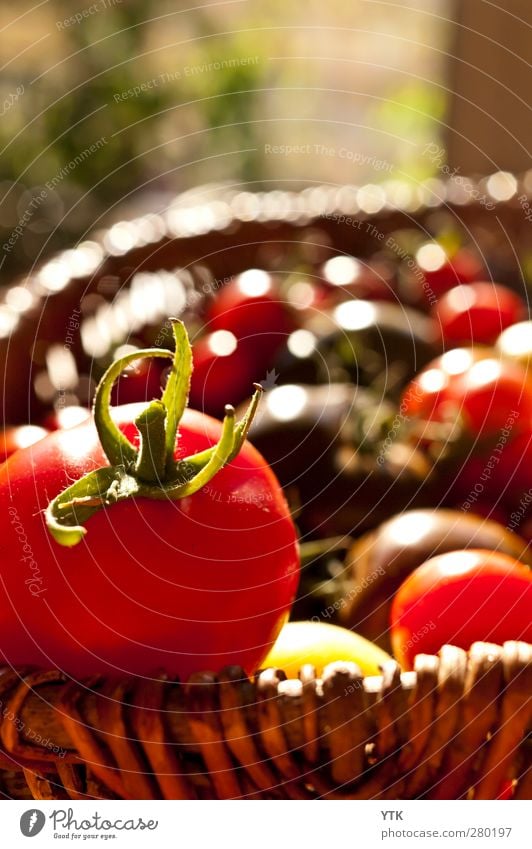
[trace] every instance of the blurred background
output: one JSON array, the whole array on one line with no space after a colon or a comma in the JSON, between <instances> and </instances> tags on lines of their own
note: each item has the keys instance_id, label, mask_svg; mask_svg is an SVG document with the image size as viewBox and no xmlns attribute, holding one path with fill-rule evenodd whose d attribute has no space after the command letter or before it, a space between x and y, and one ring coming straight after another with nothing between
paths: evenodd
<instances>
[{"instance_id":1,"label":"blurred background","mask_svg":"<svg viewBox=\"0 0 532 849\"><path fill-rule=\"evenodd\" d=\"M58 248L73 245L93 229L105 226L121 217L164 208L175 193L222 181L255 189L274 185L299 186L315 182L357 185L444 176L452 167L463 173L490 173L499 169L523 170L529 166L530 111L527 102L531 79L527 56L532 16L529 0L512 0L503 6L483 0L409 0L408 4L376 0L281 2L260 3L238 0L175 7L169 0L146 3L136 0L51 0L32 4L24 1L0 6L1 115L0 228L1 259L0 283L5 283Z\"/></svg>"}]
</instances>

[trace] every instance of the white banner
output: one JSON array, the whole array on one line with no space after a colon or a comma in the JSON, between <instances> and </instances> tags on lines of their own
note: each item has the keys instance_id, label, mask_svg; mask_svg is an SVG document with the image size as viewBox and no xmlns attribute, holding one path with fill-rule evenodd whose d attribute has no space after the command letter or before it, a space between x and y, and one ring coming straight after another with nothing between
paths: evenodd
<instances>
[{"instance_id":1,"label":"white banner","mask_svg":"<svg viewBox=\"0 0 532 849\"><path fill-rule=\"evenodd\" d=\"M286 849L293 844L308 849L329 849L334 845L340 849L403 847L423 849L502 847L506 849L526 849L530 844L530 804L525 801L514 802L424 801L413 802L341 801L324 802L250 801L206 801L146 802L100 801L68 802L5 802L0 809L0 846L9 849L32 846L37 849L68 844L126 847L191 847L195 849L211 849L216 846L229 846L233 849Z\"/></svg>"}]
</instances>

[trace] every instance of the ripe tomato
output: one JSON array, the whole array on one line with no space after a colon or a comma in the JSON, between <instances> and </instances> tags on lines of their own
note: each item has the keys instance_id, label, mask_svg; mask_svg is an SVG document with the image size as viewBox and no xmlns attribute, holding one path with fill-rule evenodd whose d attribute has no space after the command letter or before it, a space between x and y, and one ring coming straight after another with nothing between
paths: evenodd
<instances>
[{"instance_id":1,"label":"ripe tomato","mask_svg":"<svg viewBox=\"0 0 532 849\"><path fill-rule=\"evenodd\" d=\"M507 287L487 282L477 282L455 287L442 296L432 310L433 317L439 322L444 343L453 345L471 342L478 344L493 344L503 330L521 320L526 315L526 306L522 299Z\"/></svg>"},{"instance_id":2,"label":"ripe tomato","mask_svg":"<svg viewBox=\"0 0 532 849\"><path fill-rule=\"evenodd\" d=\"M483 264L478 256L468 248L461 248L450 258L437 242L430 242L421 246L417 252L415 258L423 277L423 285L419 281L419 276L415 275L420 298L424 294L425 301L429 295L433 298L438 298L446 292L458 285L471 283L482 278L485 272Z\"/></svg>"},{"instance_id":3,"label":"ripe tomato","mask_svg":"<svg viewBox=\"0 0 532 849\"><path fill-rule=\"evenodd\" d=\"M496 351L506 358L519 363L528 368L532 361L532 320L515 323L501 333L495 344Z\"/></svg>"},{"instance_id":4,"label":"ripe tomato","mask_svg":"<svg viewBox=\"0 0 532 849\"><path fill-rule=\"evenodd\" d=\"M494 487L501 496L503 501L508 508L528 507L532 500L532 428L528 428L519 433L505 446L500 456L500 462L496 464L493 470L493 477Z\"/></svg>"},{"instance_id":5,"label":"ripe tomato","mask_svg":"<svg viewBox=\"0 0 532 849\"><path fill-rule=\"evenodd\" d=\"M487 641L500 644L507 640L532 641L532 573L524 564L500 552L484 550L466 550L446 553L430 559L408 576L394 598L391 613L391 640L394 653L399 662L408 668L412 668L415 655L419 653L435 653L446 643L468 649L474 641Z\"/></svg>"},{"instance_id":6,"label":"ripe tomato","mask_svg":"<svg viewBox=\"0 0 532 849\"><path fill-rule=\"evenodd\" d=\"M113 405L121 405L143 401L149 401L160 396L165 364L162 360L152 360L140 359L132 362L120 377L113 388L112 401Z\"/></svg>"},{"instance_id":7,"label":"ripe tomato","mask_svg":"<svg viewBox=\"0 0 532 849\"><path fill-rule=\"evenodd\" d=\"M193 352L194 370L192 376L190 391L190 404L194 408L215 416L222 416L227 401L235 405L243 401L249 393L249 388L253 381L259 374L257 367L246 345L238 340L229 330L220 330L199 339L194 343Z\"/></svg>"},{"instance_id":8,"label":"ripe tomato","mask_svg":"<svg viewBox=\"0 0 532 849\"><path fill-rule=\"evenodd\" d=\"M313 664L319 676L328 664L337 661L347 661L356 663L365 675L379 675L382 664L390 659L389 655L373 643L361 636L345 628L322 622L309 621L287 622L283 628L275 644L262 664L264 668L273 667L283 669L288 677L297 678L299 669L305 664Z\"/></svg>"},{"instance_id":9,"label":"ripe tomato","mask_svg":"<svg viewBox=\"0 0 532 849\"><path fill-rule=\"evenodd\" d=\"M89 418L91 413L88 408L77 405L69 405L56 410L47 415L43 420L43 425L50 430L66 429L77 425Z\"/></svg>"},{"instance_id":10,"label":"ripe tomato","mask_svg":"<svg viewBox=\"0 0 532 849\"><path fill-rule=\"evenodd\" d=\"M475 348L460 348L447 352L431 362L408 386L403 394L401 409L406 416L419 418L429 421L455 421L461 416L469 432L475 436L489 437L496 436L513 418L512 427L516 422L518 429L525 427L532 421L532 383L525 369L519 365L499 358L489 349Z\"/></svg>"},{"instance_id":11,"label":"ripe tomato","mask_svg":"<svg viewBox=\"0 0 532 849\"><path fill-rule=\"evenodd\" d=\"M271 648L288 614L298 582L297 536L282 491L265 459L246 441L237 455L226 453L224 463L220 464L221 434L231 434L232 412L228 410L224 425L196 411L185 410L179 429L177 447L161 455L161 465L152 483L143 464L128 466L131 446L141 446L137 459L153 460L168 438L166 426L161 444L145 429L155 413L165 411L165 423L173 409L173 400L116 407L113 417L118 427L108 423L98 406L99 388L93 412L108 456L118 449L118 464L107 460L92 420L69 430L56 431L30 448L18 452L0 470L0 651L5 662L47 668L55 666L74 676L130 673L148 675L164 667L170 674L185 676L202 669L218 669L227 664L239 664L252 674ZM208 453L218 470L210 481L202 452L219 443L215 452ZM119 486L143 485L133 497ZM167 487L184 485L188 494L177 495ZM180 474L200 467L203 478ZM167 479L165 469L186 458ZM175 428L171 428L171 445L175 446ZM71 527L86 520L86 529ZM88 485L97 478L97 489ZM50 509L56 524L50 525Z\"/></svg>"},{"instance_id":12,"label":"ripe tomato","mask_svg":"<svg viewBox=\"0 0 532 849\"><path fill-rule=\"evenodd\" d=\"M396 301L394 270L392 264L383 259L375 259L364 262L349 255L341 254L329 258L320 269L319 278L321 286L325 294L329 296L329 303L344 299L349 296L371 301Z\"/></svg>"},{"instance_id":13,"label":"ripe tomato","mask_svg":"<svg viewBox=\"0 0 532 849\"><path fill-rule=\"evenodd\" d=\"M252 356L259 367L265 368L270 359L282 345L287 335L294 327L294 322L287 304L281 297L272 276L260 269L249 269L238 276L225 286L219 290L207 313L207 328L210 333L219 330L230 331L239 341L253 343L248 346L248 356Z\"/></svg>"},{"instance_id":14,"label":"ripe tomato","mask_svg":"<svg viewBox=\"0 0 532 849\"><path fill-rule=\"evenodd\" d=\"M0 432L0 463L2 463L9 457L18 450L29 446L46 436L48 432L46 428L34 425L20 425L18 426L11 426L6 428Z\"/></svg>"}]
</instances>

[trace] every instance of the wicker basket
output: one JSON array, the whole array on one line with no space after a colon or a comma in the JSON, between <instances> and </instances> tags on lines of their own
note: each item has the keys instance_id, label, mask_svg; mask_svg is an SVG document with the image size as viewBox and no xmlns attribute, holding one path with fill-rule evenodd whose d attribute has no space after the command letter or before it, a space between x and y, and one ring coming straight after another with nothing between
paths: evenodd
<instances>
[{"instance_id":1,"label":"wicker basket","mask_svg":"<svg viewBox=\"0 0 532 849\"><path fill-rule=\"evenodd\" d=\"M165 679L73 682L58 673L4 671L0 676L1 721L0 788L8 798L64 799L109 798L132 799L234 798L331 799L496 799L514 781L514 798L530 798L532 790L531 749L525 738L532 726L532 645L510 641L502 647L476 642L468 652L445 645L437 656L417 655L415 672L402 674L396 662L389 660L380 677L364 678L355 664L339 662L327 666L320 680L311 666L301 668L299 680L287 680L282 670L265 669L251 682L237 666L224 669L218 676L207 672L193 676L186 685Z\"/></svg>"},{"instance_id":2,"label":"wicker basket","mask_svg":"<svg viewBox=\"0 0 532 849\"><path fill-rule=\"evenodd\" d=\"M214 193L199 189L195 198L188 197L165 214L151 215L118 225L122 240L125 232L130 246L127 251L117 248L113 239L114 227L72 251L64 251L21 281L14 281L15 286L23 284L30 296L16 310L0 303L0 312L6 310L4 336L0 329L0 372L3 382L2 416L8 424L23 422L43 412L43 405L35 393L35 382L47 371L42 352L55 342L63 347L71 316L85 323L97 314L98 327L104 327L107 319L101 303L126 295L136 273L184 269L188 283L201 297L206 273L215 286L248 267L275 267L275 258L289 266L290 252L302 247L326 257L338 251L363 257L382 246L384 236L402 228L415 227L428 236L442 225L459 228L496 263L496 273L500 282L522 281L522 274L515 245L519 245L523 256L532 251L532 232L518 198L526 197L532 180L531 173L517 178L515 195L508 202L493 201L494 209L471 201L472 195L456 185L430 182L413 189L405 186L400 194L392 184L388 197L383 191L380 210L371 214L364 210L366 188L315 186L298 193L277 191L254 195L224 188ZM94 359L75 336L67 345L76 360L80 375L95 377ZM127 341L132 307L126 304L118 326L123 325L123 338L119 339L116 319L106 331L115 346ZM152 316L155 335L169 313ZM480 195L489 195L490 180L482 180L477 187ZM28 392L20 393L21 384L28 388Z\"/></svg>"},{"instance_id":3,"label":"wicker basket","mask_svg":"<svg viewBox=\"0 0 532 849\"><path fill-rule=\"evenodd\" d=\"M302 668L299 680L287 680L281 671L265 670L249 681L237 667L195 676L186 685L166 679L70 682L58 671L0 670L0 792L7 798L35 799L316 798L354 799L387 798L498 798L513 781L513 798L532 797L531 748L526 739L532 723L532 646L513 642L501 647L477 643L468 652L446 645L437 657L419 655L413 673L405 673L391 660L380 677L364 679L356 666L340 662L327 667L319 680L311 667ZM252 205L241 192L221 192L192 217L195 230L186 230L186 215L152 216L130 224L133 245L125 254L108 249L105 237L78 251L68 251L51 261L59 264L53 287L47 288L50 263L26 280L32 302L14 316L9 338L0 339L0 364L4 377L4 412L11 423L27 416L27 398L16 391L22 380L33 390L36 366L26 355L15 369L9 369L9 357L62 341L72 310L86 297L84 317L91 314L93 293L101 300L112 300L118 288L126 290L134 272L186 267L193 270L207 261L213 275L221 278L265 261L273 253L299 243L319 226L319 248L365 254L368 240L364 227L352 227L353 217L376 223L383 234L413 224L429 232L442 211L472 233L475 240L497 240L501 252L513 241L530 248L530 231L516 197L530 182L520 177L515 197L492 211L456 194L457 186L441 186L441 196L436 198L434 184L402 195L401 206L386 196L377 214L363 212L364 189L315 187L302 193L280 192L256 196ZM88 359L76 341L71 348L81 370ZM31 410L39 410L38 398L30 395Z\"/></svg>"}]
</instances>

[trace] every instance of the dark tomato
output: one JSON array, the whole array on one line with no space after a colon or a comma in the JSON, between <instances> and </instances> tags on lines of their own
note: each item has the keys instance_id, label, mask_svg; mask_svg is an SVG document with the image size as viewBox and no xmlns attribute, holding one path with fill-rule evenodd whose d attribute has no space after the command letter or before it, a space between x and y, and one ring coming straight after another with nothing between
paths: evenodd
<instances>
[{"instance_id":1,"label":"dark tomato","mask_svg":"<svg viewBox=\"0 0 532 849\"><path fill-rule=\"evenodd\" d=\"M493 472L494 484L508 505L518 506L520 501L526 498L528 504L532 501L532 429L528 427L504 444L500 453L500 461L496 463Z\"/></svg>"}]
</instances>

